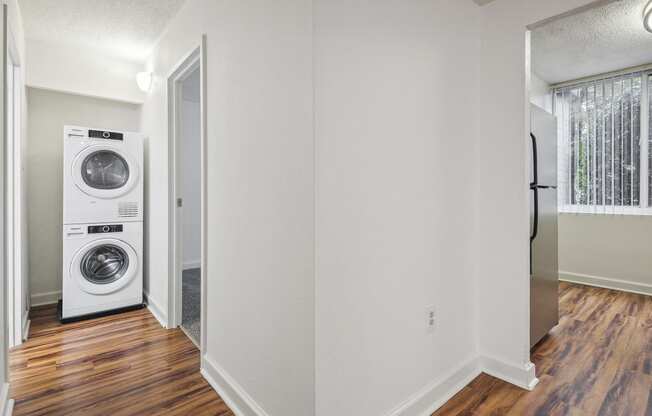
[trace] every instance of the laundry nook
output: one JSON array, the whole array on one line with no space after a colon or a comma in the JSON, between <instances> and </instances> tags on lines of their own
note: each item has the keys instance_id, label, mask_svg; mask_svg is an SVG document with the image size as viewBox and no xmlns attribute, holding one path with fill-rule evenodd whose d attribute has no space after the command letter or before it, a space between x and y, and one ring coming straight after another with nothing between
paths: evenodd
<instances>
[{"instance_id":1,"label":"laundry nook","mask_svg":"<svg viewBox=\"0 0 652 416\"><path fill-rule=\"evenodd\" d=\"M143 307L142 249L143 237L143 136L139 134L70 126L64 126L63 131L63 239L62 302L60 316L61 322Z\"/></svg>"}]
</instances>

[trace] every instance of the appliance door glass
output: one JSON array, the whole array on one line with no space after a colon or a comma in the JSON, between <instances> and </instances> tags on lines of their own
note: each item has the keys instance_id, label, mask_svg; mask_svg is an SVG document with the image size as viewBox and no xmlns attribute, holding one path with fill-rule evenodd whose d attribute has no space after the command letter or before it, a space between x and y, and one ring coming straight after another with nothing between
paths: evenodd
<instances>
[{"instance_id":1,"label":"appliance door glass","mask_svg":"<svg viewBox=\"0 0 652 416\"><path fill-rule=\"evenodd\" d=\"M103 244L87 251L81 259L80 268L83 277L90 282L96 284L107 284L112 283L124 277L129 267L129 257L125 251L121 247L111 244Z\"/></svg>"},{"instance_id":2,"label":"appliance door glass","mask_svg":"<svg viewBox=\"0 0 652 416\"><path fill-rule=\"evenodd\" d=\"M112 145L91 145L79 152L75 157L70 168L73 181L77 188L84 193L95 198L108 199L116 199L129 193L139 182L139 166L127 151Z\"/></svg>"},{"instance_id":3,"label":"appliance door glass","mask_svg":"<svg viewBox=\"0 0 652 416\"><path fill-rule=\"evenodd\" d=\"M87 185L93 188L107 190L118 189L126 185L129 179L130 172L128 163L122 156L110 150L100 150L92 153L85 158L81 166L81 172L82 178Z\"/></svg>"}]
</instances>

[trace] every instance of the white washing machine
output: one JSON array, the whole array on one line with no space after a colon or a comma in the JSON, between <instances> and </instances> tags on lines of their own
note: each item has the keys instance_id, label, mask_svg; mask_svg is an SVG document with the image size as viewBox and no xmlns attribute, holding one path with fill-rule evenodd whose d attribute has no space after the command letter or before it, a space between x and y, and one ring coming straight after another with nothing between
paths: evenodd
<instances>
[{"instance_id":1,"label":"white washing machine","mask_svg":"<svg viewBox=\"0 0 652 416\"><path fill-rule=\"evenodd\" d=\"M143 221L143 136L137 133L121 132L72 126L64 126L63 193L63 224L81 224L105 222Z\"/></svg>"},{"instance_id":2,"label":"white washing machine","mask_svg":"<svg viewBox=\"0 0 652 416\"><path fill-rule=\"evenodd\" d=\"M64 225L63 244L63 296L61 310L61 321L65 322L92 315L141 307L143 302L142 289L143 285L142 268L142 222L125 222L123 223L97 223Z\"/></svg>"}]
</instances>

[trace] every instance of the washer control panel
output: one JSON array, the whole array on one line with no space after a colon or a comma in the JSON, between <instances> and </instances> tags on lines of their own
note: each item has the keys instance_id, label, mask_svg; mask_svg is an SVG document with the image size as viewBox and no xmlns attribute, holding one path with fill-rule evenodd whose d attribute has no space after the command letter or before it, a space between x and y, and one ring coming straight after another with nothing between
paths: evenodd
<instances>
[{"instance_id":1,"label":"washer control panel","mask_svg":"<svg viewBox=\"0 0 652 416\"><path fill-rule=\"evenodd\" d=\"M122 232L123 230L123 225L121 224L118 224L114 225L98 225L88 226L88 234L109 233L113 233Z\"/></svg>"}]
</instances>

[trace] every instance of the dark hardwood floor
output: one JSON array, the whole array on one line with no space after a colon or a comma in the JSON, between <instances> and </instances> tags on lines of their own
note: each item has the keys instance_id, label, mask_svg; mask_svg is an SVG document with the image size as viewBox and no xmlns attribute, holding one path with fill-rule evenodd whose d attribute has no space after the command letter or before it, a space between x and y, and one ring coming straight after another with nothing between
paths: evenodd
<instances>
[{"instance_id":1,"label":"dark hardwood floor","mask_svg":"<svg viewBox=\"0 0 652 416\"><path fill-rule=\"evenodd\" d=\"M652 297L578 285L562 283L560 287L560 324L532 351L532 360L535 364L540 382L533 392L528 392L484 374L480 375L432 416L472 415L549 416L561 415L584 416L652 416Z\"/></svg>"},{"instance_id":2,"label":"dark hardwood floor","mask_svg":"<svg viewBox=\"0 0 652 416\"><path fill-rule=\"evenodd\" d=\"M199 374L199 352L180 330L169 331L162 328L146 309L61 326L55 318L55 309L50 307L33 310L30 339L10 353L12 396L16 401L14 415L211 415L234 416L230 410ZM528 392L484 374L476 378L433 416L478 415L593 416L652 416L652 297L563 283L560 287L560 323L532 353L540 383L533 392Z\"/></svg>"},{"instance_id":3,"label":"dark hardwood floor","mask_svg":"<svg viewBox=\"0 0 652 416\"><path fill-rule=\"evenodd\" d=\"M180 330L165 330L146 309L64 325L56 321L56 308L43 306L32 311L30 339L10 352L11 395L15 400L14 415L68 415L109 415L114 416L139 415L208 415L235 416L199 373L199 352Z\"/></svg>"}]
</instances>

